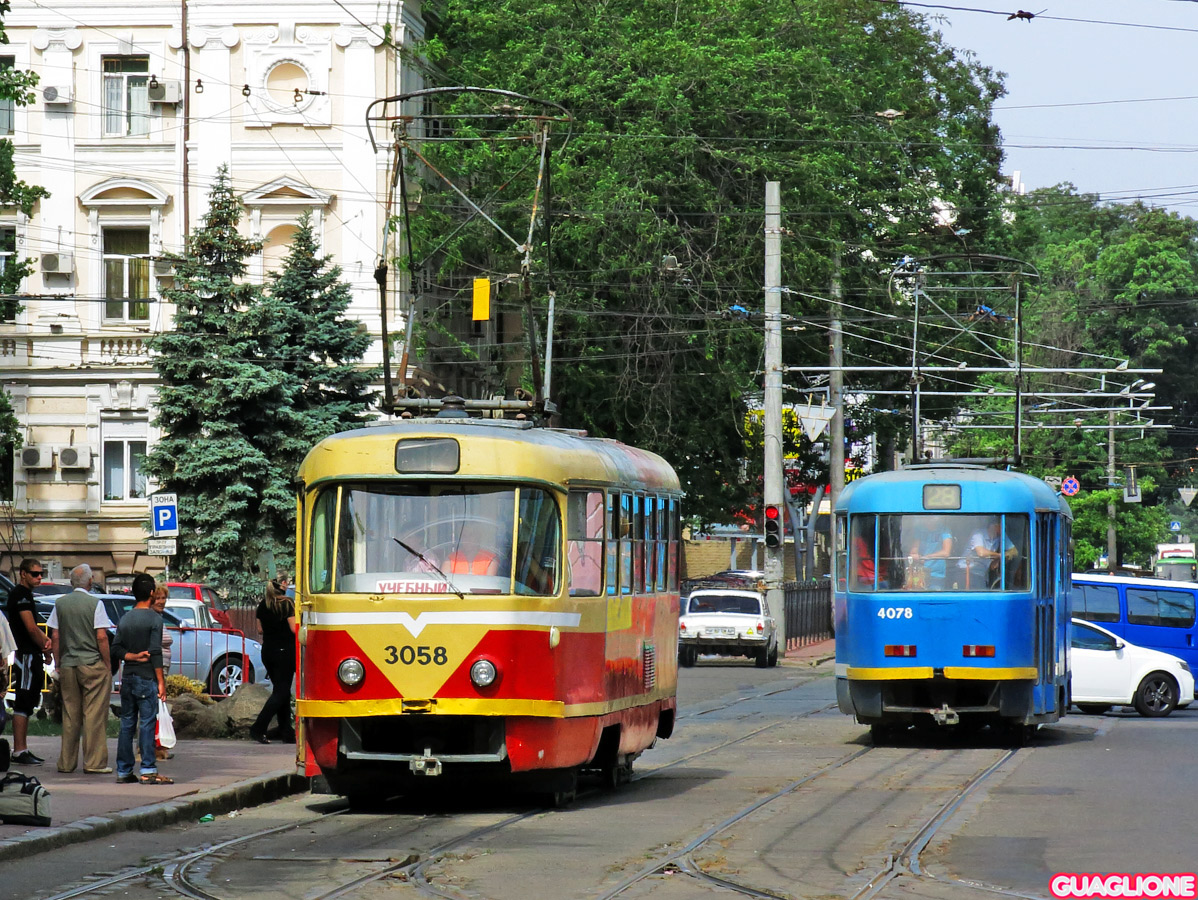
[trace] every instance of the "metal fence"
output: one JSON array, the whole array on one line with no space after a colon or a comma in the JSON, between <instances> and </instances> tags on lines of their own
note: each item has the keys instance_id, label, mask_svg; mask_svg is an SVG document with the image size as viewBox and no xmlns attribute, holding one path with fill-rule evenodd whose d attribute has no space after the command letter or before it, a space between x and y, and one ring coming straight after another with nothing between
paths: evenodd
<instances>
[{"instance_id":1,"label":"metal fence","mask_svg":"<svg viewBox=\"0 0 1198 900\"><path fill-rule=\"evenodd\" d=\"M790 650L828 639L833 636L831 590L830 579L806 582L790 582L783 585L784 597L786 640L786 648Z\"/></svg>"}]
</instances>

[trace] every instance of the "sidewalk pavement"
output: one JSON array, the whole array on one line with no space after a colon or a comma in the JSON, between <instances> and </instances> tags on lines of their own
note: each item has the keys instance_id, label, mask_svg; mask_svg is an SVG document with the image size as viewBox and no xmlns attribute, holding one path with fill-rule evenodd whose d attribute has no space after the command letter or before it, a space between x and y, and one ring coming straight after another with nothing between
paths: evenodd
<instances>
[{"instance_id":1,"label":"sidewalk pavement","mask_svg":"<svg viewBox=\"0 0 1198 900\"><path fill-rule=\"evenodd\" d=\"M181 740L174 749L174 758L158 762L158 772L175 780L172 785L117 784L115 774L84 774L81 766L72 774L58 773L59 737L29 737L29 749L46 760L41 766L12 765L10 770L38 778L50 793L52 824L48 828L0 824L0 861L24 856L122 831L148 831L180 821L197 820L206 814L216 815L308 790L308 779L296 775L295 746L283 743L264 745L242 740ZM109 764L115 769L116 739L108 740Z\"/></svg>"},{"instance_id":2,"label":"sidewalk pavement","mask_svg":"<svg viewBox=\"0 0 1198 900\"><path fill-rule=\"evenodd\" d=\"M803 665L814 666L833 660L835 656L835 638L829 638L823 641L805 645L801 647L787 650L784 655L785 660L798 663Z\"/></svg>"}]
</instances>

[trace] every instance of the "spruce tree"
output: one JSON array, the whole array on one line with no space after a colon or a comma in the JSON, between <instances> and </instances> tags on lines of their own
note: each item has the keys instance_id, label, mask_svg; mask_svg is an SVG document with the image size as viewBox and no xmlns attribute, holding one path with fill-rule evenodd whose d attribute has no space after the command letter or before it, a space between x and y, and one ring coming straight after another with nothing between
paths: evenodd
<instances>
[{"instance_id":1,"label":"spruce tree","mask_svg":"<svg viewBox=\"0 0 1198 900\"><path fill-rule=\"evenodd\" d=\"M271 274L263 302L246 310L247 329L259 336L262 364L282 374L289 402L270 411L276 417L263 425L273 433L270 447L275 483L262 504L276 548L286 555L294 548L295 508L292 485L301 461L315 443L331 434L361 425L370 417L366 411L372 400L369 386L378 373L361 367L361 360L373 340L360 323L345 318L352 296L349 285L341 280L342 270L327 255L321 256L309 214L304 214L280 270Z\"/></svg>"},{"instance_id":2,"label":"spruce tree","mask_svg":"<svg viewBox=\"0 0 1198 900\"><path fill-rule=\"evenodd\" d=\"M234 598L251 598L260 594L261 578L255 567L260 554L271 547L268 511L293 498L289 488L281 489L275 470L276 435L270 426L284 418L290 397L286 374L261 359L262 335L255 333L248 313L263 301L261 286L244 281L248 258L262 246L237 232L242 210L230 184L227 166L218 171L202 226L189 236L183 256L174 257L175 283L162 297L176 306L174 329L151 337L159 379L157 418L162 437L147 457L146 469L164 491L178 495L182 568L190 577L226 586Z\"/></svg>"}]
</instances>

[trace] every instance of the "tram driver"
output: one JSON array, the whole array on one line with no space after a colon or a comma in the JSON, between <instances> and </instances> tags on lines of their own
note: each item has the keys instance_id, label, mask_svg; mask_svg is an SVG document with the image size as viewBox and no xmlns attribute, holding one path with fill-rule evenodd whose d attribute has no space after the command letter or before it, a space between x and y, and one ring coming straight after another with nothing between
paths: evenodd
<instances>
[{"instance_id":1,"label":"tram driver","mask_svg":"<svg viewBox=\"0 0 1198 900\"><path fill-rule=\"evenodd\" d=\"M1002 571L1002 563L1004 556L1009 571L1013 570L1019 555L1018 549L1009 536L1002 538L1002 522L995 516L989 519L985 526L974 531L971 536L968 552L965 561L968 565L967 574L968 589L977 590L1000 587ZM1003 549L999 551L1000 541Z\"/></svg>"},{"instance_id":2,"label":"tram driver","mask_svg":"<svg viewBox=\"0 0 1198 900\"><path fill-rule=\"evenodd\" d=\"M458 540L453 549L447 556L442 568L447 574L500 575L510 570L510 552L508 547L499 547L497 541L498 535L493 535L489 541L483 534L483 529L476 525L467 524L462 527Z\"/></svg>"}]
</instances>

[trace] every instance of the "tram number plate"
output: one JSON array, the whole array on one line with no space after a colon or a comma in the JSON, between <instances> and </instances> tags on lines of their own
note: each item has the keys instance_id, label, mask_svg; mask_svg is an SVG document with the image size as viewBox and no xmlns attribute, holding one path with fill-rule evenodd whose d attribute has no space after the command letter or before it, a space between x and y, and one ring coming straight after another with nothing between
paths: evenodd
<instances>
[{"instance_id":1,"label":"tram number plate","mask_svg":"<svg viewBox=\"0 0 1198 900\"><path fill-rule=\"evenodd\" d=\"M887 619L900 619L904 618L909 619L913 618L913 610L909 607L883 607L878 610L877 617Z\"/></svg>"},{"instance_id":2,"label":"tram number plate","mask_svg":"<svg viewBox=\"0 0 1198 900\"><path fill-rule=\"evenodd\" d=\"M389 645L384 648L386 656L384 661L388 664L417 665L426 666L431 664L440 666L447 664L447 649L443 646L416 646L406 645L399 647Z\"/></svg>"}]
</instances>

